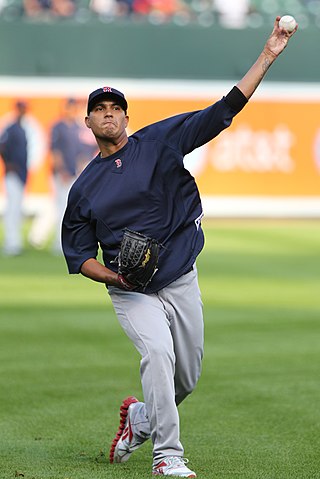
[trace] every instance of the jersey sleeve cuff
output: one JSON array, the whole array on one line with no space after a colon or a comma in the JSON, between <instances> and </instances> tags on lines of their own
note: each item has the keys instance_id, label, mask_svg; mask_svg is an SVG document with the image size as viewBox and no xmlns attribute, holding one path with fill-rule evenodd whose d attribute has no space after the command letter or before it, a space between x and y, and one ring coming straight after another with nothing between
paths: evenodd
<instances>
[{"instance_id":1,"label":"jersey sleeve cuff","mask_svg":"<svg viewBox=\"0 0 320 479\"><path fill-rule=\"evenodd\" d=\"M248 100L245 96L240 90L237 86L234 86L230 92L226 95L225 100L231 108L237 112L237 113L241 111L244 107L247 104Z\"/></svg>"}]
</instances>

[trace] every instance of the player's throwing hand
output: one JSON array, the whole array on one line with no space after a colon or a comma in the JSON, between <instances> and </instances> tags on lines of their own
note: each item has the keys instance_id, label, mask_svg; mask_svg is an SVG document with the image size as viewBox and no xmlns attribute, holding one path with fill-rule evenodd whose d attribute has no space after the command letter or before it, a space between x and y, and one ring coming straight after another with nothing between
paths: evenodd
<instances>
[{"instance_id":1,"label":"player's throwing hand","mask_svg":"<svg viewBox=\"0 0 320 479\"><path fill-rule=\"evenodd\" d=\"M286 47L290 38L294 35L298 28L298 23L292 32L290 32L280 27L279 22L281 17L277 16L275 21L273 30L269 38L266 43L265 48L271 52L275 57L279 56L280 54Z\"/></svg>"}]
</instances>

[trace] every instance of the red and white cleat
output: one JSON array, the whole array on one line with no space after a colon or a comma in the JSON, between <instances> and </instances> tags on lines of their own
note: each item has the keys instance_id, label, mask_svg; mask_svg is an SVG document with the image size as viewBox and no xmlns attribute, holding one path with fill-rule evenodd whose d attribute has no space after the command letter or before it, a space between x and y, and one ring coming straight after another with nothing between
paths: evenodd
<instances>
[{"instance_id":1,"label":"red and white cleat","mask_svg":"<svg viewBox=\"0 0 320 479\"><path fill-rule=\"evenodd\" d=\"M138 399L132 396L130 396L124 399L120 408L120 423L118 431L111 445L109 459L110 457L110 463L123 463L127 461L132 453L142 445L146 441L136 438L133 434L130 421L130 411L135 403L139 402Z\"/></svg>"},{"instance_id":2,"label":"red and white cleat","mask_svg":"<svg viewBox=\"0 0 320 479\"><path fill-rule=\"evenodd\" d=\"M165 458L160 462L154 465L153 464L152 474L155 475L171 476L189 478L196 478L196 473L192 471L185 465L189 462L187 459L176 456L170 456Z\"/></svg>"}]
</instances>

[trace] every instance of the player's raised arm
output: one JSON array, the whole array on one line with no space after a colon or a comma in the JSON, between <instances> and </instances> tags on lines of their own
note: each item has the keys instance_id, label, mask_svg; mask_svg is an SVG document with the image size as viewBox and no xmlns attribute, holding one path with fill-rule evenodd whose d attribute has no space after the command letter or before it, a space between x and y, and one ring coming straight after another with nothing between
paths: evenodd
<instances>
[{"instance_id":1,"label":"player's raised arm","mask_svg":"<svg viewBox=\"0 0 320 479\"><path fill-rule=\"evenodd\" d=\"M280 17L279 15L275 21L273 30L257 60L245 75L238 83L237 86L248 99L250 98L266 74L271 65L287 46L289 40L296 31L298 27L298 25L290 32L279 25Z\"/></svg>"}]
</instances>

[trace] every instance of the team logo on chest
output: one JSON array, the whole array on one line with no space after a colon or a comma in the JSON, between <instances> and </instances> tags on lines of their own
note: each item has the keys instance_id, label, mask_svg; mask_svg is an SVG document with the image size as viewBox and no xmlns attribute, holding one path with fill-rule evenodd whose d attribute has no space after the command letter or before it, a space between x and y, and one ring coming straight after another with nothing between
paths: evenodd
<instances>
[{"instance_id":1,"label":"team logo on chest","mask_svg":"<svg viewBox=\"0 0 320 479\"><path fill-rule=\"evenodd\" d=\"M117 168L120 168L122 166L122 162L121 159L116 159L115 162Z\"/></svg>"}]
</instances>

